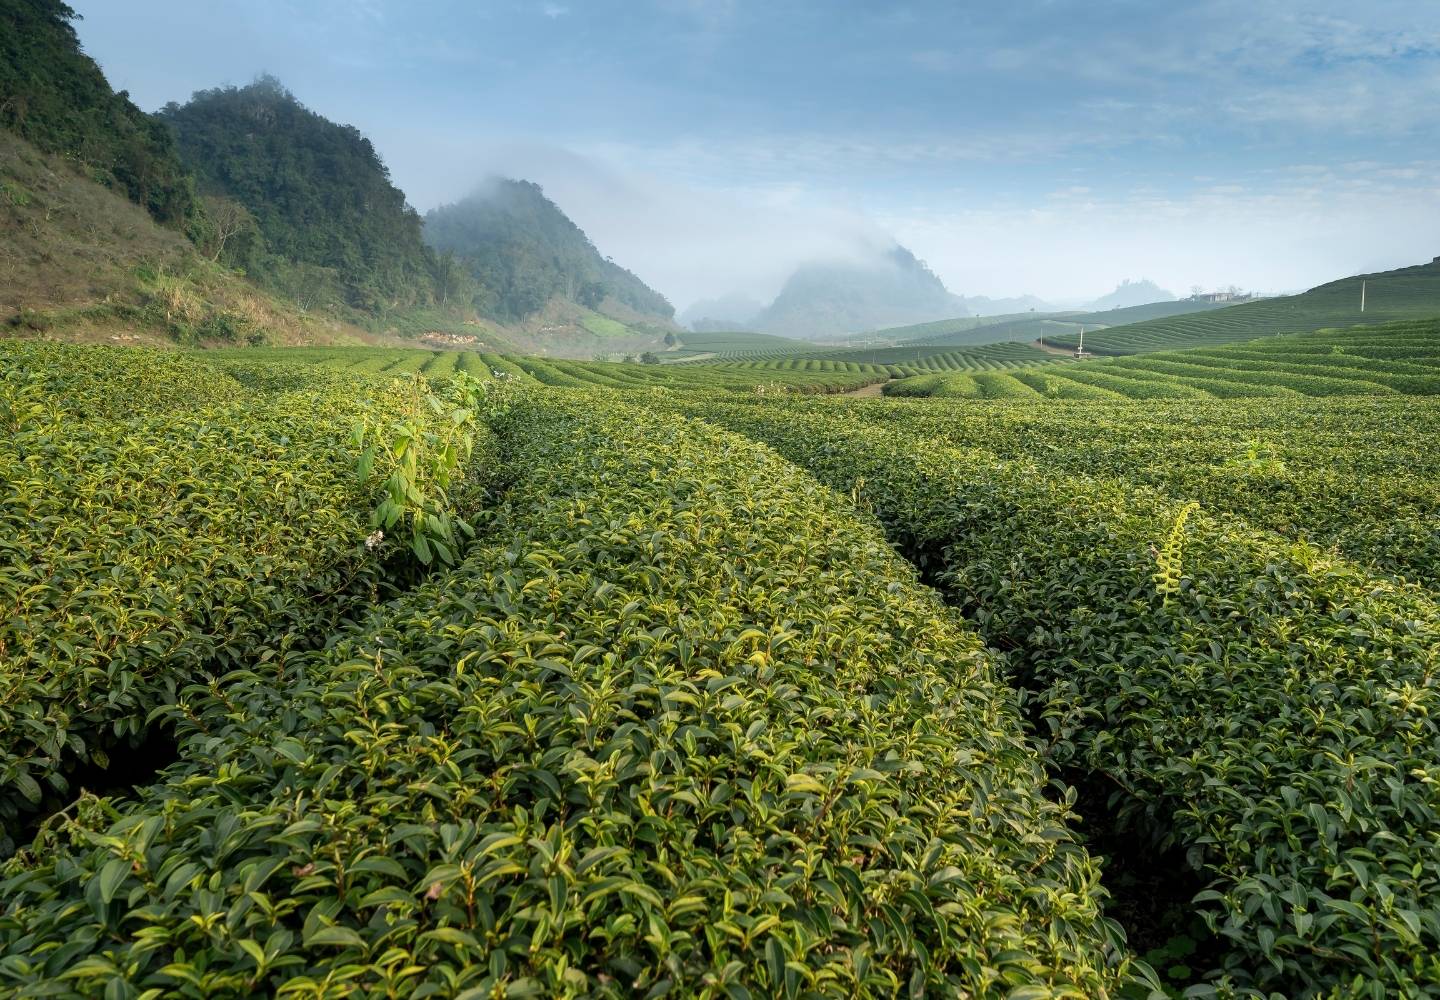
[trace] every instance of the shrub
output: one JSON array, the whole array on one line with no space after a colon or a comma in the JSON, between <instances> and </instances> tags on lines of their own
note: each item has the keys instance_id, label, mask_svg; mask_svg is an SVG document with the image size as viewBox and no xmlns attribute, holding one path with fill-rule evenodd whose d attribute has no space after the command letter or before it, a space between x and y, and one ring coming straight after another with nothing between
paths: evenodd
<instances>
[{"instance_id":1,"label":"shrub","mask_svg":"<svg viewBox=\"0 0 1440 1000\"><path fill-rule=\"evenodd\" d=\"M513 488L464 562L277 674L245 663L220 683L184 690L184 759L112 818L91 809L12 862L0 887L0 975L23 993L63 996L153 990L180 996L321 995L341 989L376 995L539 996L878 996L911 995L1108 996L1129 973L1111 926L1099 919L1095 864L1071 842L990 660L921 588L876 533L848 517L834 497L766 452L733 436L588 394L569 404L520 402L503 430Z\"/></svg>"},{"instance_id":2,"label":"shrub","mask_svg":"<svg viewBox=\"0 0 1440 1000\"><path fill-rule=\"evenodd\" d=\"M1072 478L890 429L858 426L844 416L696 405L688 411L752 435L873 509L896 544L935 577L991 644L1012 650L1017 680L1039 691L1043 737L1056 764L1093 773L1113 788L1118 822L1174 837L1213 882L1196 903L1232 951L1210 981L1312 995L1427 995L1440 987L1440 735L1432 670L1440 651L1440 611L1426 592L1373 578L1311 546L1284 541L1138 487L1092 478Z\"/></svg>"},{"instance_id":3,"label":"shrub","mask_svg":"<svg viewBox=\"0 0 1440 1000\"><path fill-rule=\"evenodd\" d=\"M0 387L17 428L0 441L0 477L12 486L0 511L3 564L0 582L0 734L0 814L9 840L21 818L70 793L68 772L86 761L104 767L111 752L141 739L156 708L173 702L177 688L246 663L280 669L292 650L322 643L331 631L388 586L386 565L364 545L371 495L353 477L347 434L366 396L363 382L329 395L313 391L270 398L192 399L187 409L116 419L109 402L89 412L108 419L72 419L65 392L37 396L31 389L47 383L8 378ZM141 367L158 356L110 351L23 345L5 352L28 362L65 360L65 368L47 370L51 380L78 391L104 372L120 370L142 387L135 399L180 402L196 387L234 380L186 380L198 364L187 359ZM393 391L375 387L371 405L383 410ZM39 399L48 403L38 414L24 408Z\"/></svg>"}]
</instances>

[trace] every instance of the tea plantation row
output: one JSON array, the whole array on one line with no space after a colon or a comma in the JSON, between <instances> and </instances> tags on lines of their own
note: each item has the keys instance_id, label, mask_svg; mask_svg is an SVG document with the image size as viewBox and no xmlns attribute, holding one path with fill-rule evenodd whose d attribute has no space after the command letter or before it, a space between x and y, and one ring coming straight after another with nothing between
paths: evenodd
<instances>
[{"instance_id":1,"label":"tea plantation row","mask_svg":"<svg viewBox=\"0 0 1440 1000\"><path fill-rule=\"evenodd\" d=\"M929 372L999 371L1065 360L1021 344L997 344L960 350L934 347L906 347L870 350L849 349L811 350L806 356L784 351L772 357L674 362L662 364L626 364L515 356L481 352L375 348L319 348L216 351L210 356L254 362L309 363L343 370L376 374L419 373L431 378L442 378L457 370L481 377L497 375L555 387L576 388L587 386L620 389L670 388L683 391L728 390L746 392L769 385L799 394L822 394L848 391L893 378L904 378Z\"/></svg>"},{"instance_id":2,"label":"tea plantation row","mask_svg":"<svg viewBox=\"0 0 1440 1000\"><path fill-rule=\"evenodd\" d=\"M1165 352L996 373L951 373L911 377L885 386L887 395L1016 400L1038 403L1068 399L1185 399L1367 395L1440 395L1440 320L1424 320L1247 341L1224 347Z\"/></svg>"},{"instance_id":3,"label":"tea plantation row","mask_svg":"<svg viewBox=\"0 0 1440 1000\"><path fill-rule=\"evenodd\" d=\"M876 400L859 405L849 400L812 399L766 402L766 406L832 415L988 453L1006 460L1021 459L1064 476L1101 476L1152 487L1291 539L1337 547L1346 557L1377 572L1440 587L1440 454L1432 445L1440 436L1440 406L1433 398L1390 396L1238 401L1062 402L1040 407L1002 401L973 407L942 400Z\"/></svg>"},{"instance_id":4,"label":"tea plantation row","mask_svg":"<svg viewBox=\"0 0 1440 1000\"><path fill-rule=\"evenodd\" d=\"M355 476L354 421L413 410L418 353L319 351L170 356L25 345L0 358L1 461L10 480L0 600L24 610L0 637L0 752L15 850L0 872L0 991L19 996L986 996L1026 998L1144 996L1159 985L1114 921L1117 868L1077 842L1073 792L1049 777L1083 784L1081 834L1105 824L1122 843L1175 864L1174 883L1197 879L1213 939L1163 977L1198 996L1440 997L1440 740L1435 723L1440 614L1435 602L1439 407L1422 397L982 405L775 395L742 365L670 368L495 359L494 433L458 498L480 531L455 564L419 577L394 548L365 546L374 486ZM121 798L74 797L67 776L156 729L175 734L175 762ZM762 371L792 372L802 393L848 372L804 368L803 359ZM881 530L953 607L946 609L886 544ZM437 386L471 356L434 356ZM682 392L638 392L651 377ZM50 585L52 566L82 583Z\"/></svg>"},{"instance_id":5,"label":"tea plantation row","mask_svg":"<svg viewBox=\"0 0 1440 1000\"><path fill-rule=\"evenodd\" d=\"M26 614L36 644L6 658L6 677L95 675L89 689L116 726L173 728L178 759L125 798L80 798L48 821L0 870L0 990L17 997L300 996L896 996L1107 997L1148 972L1128 959L1118 927L1102 916L1098 865L1073 838L994 661L845 502L759 445L700 423L645 412L614 395L536 390L496 411L499 448L490 477L505 484L461 562L315 640L316 617L333 615L329 558L360 557L365 499L343 486L328 393L342 381L324 372L305 396L306 368L235 367L248 403L168 416L178 430L152 441L148 466L122 449L112 492L161 490L131 512L109 494L78 499L126 514L128 538L206 605L204 617L166 614L173 633L157 644L125 625L172 584L141 578L98 602L108 620L45 604ZM102 433L97 422L22 428L20 462L50 441ZM105 678L140 643L143 700L113 699ZM31 494L71 489L64 461L53 455L30 470ZM5 566L41 565L49 535L21 535ZM239 629L258 578L275 588L271 616ZM180 473L189 434L215 455L192 482ZM124 567L131 552L98 546L93 561ZM41 716L59 711L65 692L36 695ZM125 442L157 427L106 423ZM74 532L100 521L96 509L79 507ZM309 538L295 554L282 526ZM157 365L154 398L164 399L166 371ZM10 742L27 767L38 757Z\"/></svg>"},{"instance_id":6,"label":"tea plantation row","mask_svg":"<svg viewBox=\"0 0 1440 1000\"><path fill-rule=\"evenodd\" d=\"M1313 545L1280 537L1173 494L1092 470L1070 473L976 448L960 448L908 426L902 411L872 422L853 416L872 408L806 407L695 401L676 409L763 441L876 515L892 540L1008 658L1014 682L1035 692L1039 741L1055 767L1110 787L1112 822L1131 833L1137 851L1178 844L1210 885L1198 900L1223 952L1208 988L1278 990L1285 995L1440 996L1440 737L1435 670L1440 660L1440 611L1430 591L1376 577Z\"/></svg>"},{"instance_id":7,"label":"tea plantation row","mask_svg":"<svg viewBox=\"0 0 1440 1000\"><path fill-rule=\"evenodd\" d=\"M257 392L231 376L179 354L8 344L0 397L7 432L0 440L0 480L7 484L0 510L0 664L0 852L8 853L28 817L73 797L66 774L125 755L148 727L150 712L174 701L177 689L210 673L265 663L279 675L291 650L322 644L339 622L365 608L389 583L384 557L395 547L366 548L371 502L356 480L349 441L355 421L366 411L393 418L409 405L410 388L401 383L305 378L305 391ZM264 369L276 390L291 388Z\"/></svg>"},{"instance_id":8,"label":"tea plantation row","mask_svg":"<svg viewBox=\"0 0 1440 1000\"><path fill-rule=\"evenodd\" d=\"M259 360L287 365L306 364L352 372L390 375L417 373L438 380L458 371L484 378L495 376L532 384L569 388L591 387L621 389L671 388L686 391L728 390L746 392L769 388L797 393L833 393L855 389L891 378L891 372L882 365L818 360L783 360L744 363L648 365L573 361L472 352L371 348L311 348L297 349L244 350L211 352L212 358L249 364Z\"/></svg>"}]
</instances>

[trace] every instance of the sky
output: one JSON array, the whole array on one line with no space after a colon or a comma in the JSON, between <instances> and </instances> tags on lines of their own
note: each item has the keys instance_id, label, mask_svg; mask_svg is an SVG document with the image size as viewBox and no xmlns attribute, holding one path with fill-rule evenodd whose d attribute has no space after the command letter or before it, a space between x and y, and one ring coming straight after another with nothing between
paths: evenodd
<instances>
[{"instance_id":1,"label":"sky","mask_svg":"<svg viewBox=\"0 0 1440 1000\"><path fill-rule=\"evenodd\" d=\"M72 0L81 42L117 87L149 111L202 89L274 74L309 108L370 135L407 198L420 212L463 196L488 174L536 180L602 250L684 307L696 299L736 292L767 299L800 261L849 257L896 239L924 259L957 295L1038 295L1061 303L1096 298L1124 279L1148 278L1177 293L1232 285L1269 292L1301 289L1336 277L1427 261L1440 253L1440 3L1435 0L988 0L904 3L789 0Z\"/></svg>"}]
</instances>

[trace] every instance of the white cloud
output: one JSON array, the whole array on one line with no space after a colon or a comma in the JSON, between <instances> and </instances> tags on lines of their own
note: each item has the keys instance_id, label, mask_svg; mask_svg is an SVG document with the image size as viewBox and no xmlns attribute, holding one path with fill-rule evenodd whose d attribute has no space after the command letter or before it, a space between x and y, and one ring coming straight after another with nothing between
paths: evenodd
<instances>
[{"instance_id":1,"label":"white cloud","mask_svg":"<svg viewBox=\"0 0 1440 1000\"><path fill-rule=\"evenodd\" d=\"M601 251L663 293L681 310L695 300L738 291L763 299L773 296L796 264L805 260L859 257L890 244L891 238L862 212L797 183L709 184L655 174L637 162L599 146L571 150L547 143L481 139L451 135L441 142L429 137L408 142L395 135L388 144L399 149L424 149L426 164L400 157L393 165L400 174L427 168L433 197L421 202L422 209L464 196L485 176L494 174L533 180L592 240ZM433 172L434 164L445 164L443 177Z\"/></svg>"},{"instance_id":2,"label":"white cloud","mask_svg":"<svg viewBox=\"0 0 1440 1000\"><path fill-rule=\"evenodd\" d=\"M1233 284L1265 291L1298 290L1345 275L1421 263L1440 253L1440 173L1415 164L1413 179L1395 177L1392 170L1361 176L1296 169L1245 178L1246 183L1215 185L1182 195L1140 193L1081 201L1053 201L1042 211L1018 203L998 206L952 206L925 213L883 213L878 221L932 265L952 289L962 294L1007 295L1033 293L1060 299L1091 298L1125 278L1144 276L1177 293L1194 284L1217 288Z\"/></svg>"}]
</instances>

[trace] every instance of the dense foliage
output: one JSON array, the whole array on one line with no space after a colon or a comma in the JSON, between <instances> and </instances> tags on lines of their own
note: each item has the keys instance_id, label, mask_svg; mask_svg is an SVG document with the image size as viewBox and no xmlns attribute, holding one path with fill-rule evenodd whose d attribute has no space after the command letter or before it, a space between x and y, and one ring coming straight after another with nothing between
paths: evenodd
<instances>
[{"instance_id":1,"label":"dense foliage","mask_svg":"<svg viewBox=\"0 0 1440 1000\"><path fill-rule=\"evenodd\" d=\"M162 716L182 732L181 759L130 801L84 801L6 865L0 892L0 976L13 996L253 996L882 996L909 994L1106 997L1131 975L1114 926L1101 919L1096 865L1064 830L1065 806L1042 795L1044 777L990 659L843 502L760 447L702 425L657 416L590 391L577 399L516 400L500 426L510 488L463 562L334 636L324 648L276 663L242 658L230 673L181 688Z\"/></svg>"},{"instance_id":2,"label":"dense foliage","mask_svg":"<svg viewBox=\"0 0 1440 1000\"><path fill-rule=\"evenodd\" d=\"M1 509L0 602L22 610L0 629L0 768L11 854L0 872L0 983L17 996L944 996L1440 998L1440 730L1434 667L1440 660L1440 467L1434 322L1325 333L1093 365L937 367L897 386L960 386L963 399L836 399L896 375L898 367L794 354L719 363L601 364L472 352L333 348L154 355L25 344L0 351L0 474L17 486ZM164 770L97 787L94 772L158 733L177 741ZM1071 382L1104 398L1057 399L1042 381L1100 369L1115 387L1154 381L1172 400ZM483 469L499 495L454 492ZM735 342L734 350L789 351L789 344ZM911 365L954 350L917 347Z\"/></svg>"},{"instance_id":3,"label":"dense foliage","mask_svg":"<svg viewBox=\"0 0 1440 1000\"><path fill-rule=\"evenodd\" d=\"M420 217L407 204L370 141L354 128L333 123L303 106L273 78L265 77L247 86L200 91L186 105L168 104L159 117L173 131L184 163L195 172L201 192L234 201L249 214L263 239L238 243L223 259L246 268L263 283L303 300L306 296L333 297L361 310L376 312L393 307L428 304L436 299L440 264L422 242ZM212 235L200 233L202 245Z\"/></svg>"},{"instance_id":4,"label":"dense foliage","mask_svg":"<svg viewBox=\"0 0 1440 1000\"><path fill-rule=\"evenodd\" d=\"M245 663L280 670L292 650L322 643L335 628L389 586L386 562L396 549L366 544L372 493L353 476L350 429L369 410L403 415L409 408L406 386L348 380L321 392L255 394L230 377L183 356L11 344L3 353L4 377L0 382L0 479L9 484L0 512L4 567L0 575L0 664L0 819L5 825L4 852L20 818L72 797L68 775L84 763L101 765L146 734L151 710L174 702L176 691Z\"/></svg>"},{"instance_id":5,"label":"dense foliage","mask_svg":"<svg viewBox=\"0 0 1440 1000\"><path fill-rule=\"evenodd\" d=\"M851 409L853 418L879 427L896 425L956 447L977 448L1001 458L1033 461L1063 476L1103 474L1201 502L1207 511L1224 511L1285 538L1334 547L1351 560L1378 572L1432 585L1440 584L1440 534L1434 512L1440 489L1440 458L1429 445L1440 432L1440 410L1424 399L1379 398L1240 400L1231 402L1149 401L1141 408L1132 403L1087 401L1046 406L995 404L979 415L967 408L923 403Z\"/></svg>"},{"instance_id":6,"label":"dense foliage","mask_svg":"<svg viewBox=\"0 0 1440 1000\"><path fill-rule=\"evenodd\" d=\"M667 320L674 315L673 305L631 273L600 254L588 238L534 183L496 178L462 201L433 210L425 216L425 240L439 251L452 253L479 285L474 302L483 313L503 321L517 321L533 316L557 295L592 310L609 299L638 314Z\"/></svg>"},{"instance_id":7,"label":"dense foliage","mask_svg":"<svg viewBox=\"0 0 1440 1000\"><path fill-rule=\"evenodd\" d=\"M1214 988L1257 987L1304 995L1333 990L1365 996L1440 994L1440 782L1440 742L1433 668L1440 651L1440 610L1429 593L1373 577L1318 547L1283 539L1124 479L1061 473L1030 462L950 445L906 426L904 414L870 425L836 409L693 404L682 410L753 435L874 511L902 550L931 575L992 644L1008 650L1017 682L1036 691L1045 753L1058 767L1102 780L1113 792L1109 809L1140 850L1177 842L1212 885L1197 901L1226 948L1210 978Z\"/></svg>"},{"instance_id":8,"label":"dense foliage","mask_svg":"<svg viewBox=\"0 0 1440 1000\"><path fill-rule=\"evenodd\" d=\"M178 226L196 214L192 185L178 158L168 129L135 106L124 92L114 93L97 64L81 50L74 28L75 12L60 0L3 0L0 4L0 127L11 129L44 151L62 154L148 211L157 221Z\"/></svg>"}]
</instances>

